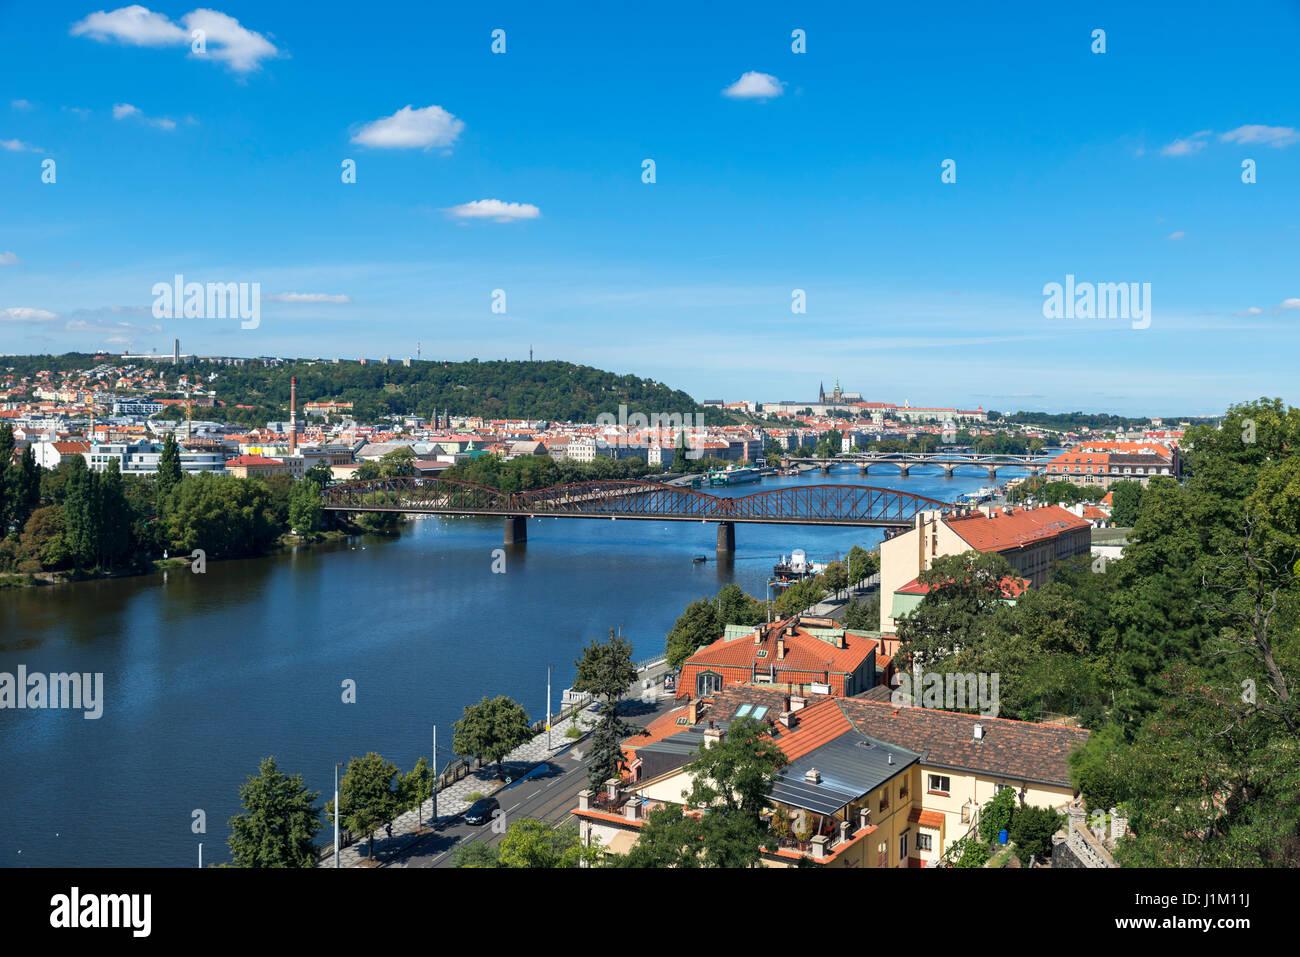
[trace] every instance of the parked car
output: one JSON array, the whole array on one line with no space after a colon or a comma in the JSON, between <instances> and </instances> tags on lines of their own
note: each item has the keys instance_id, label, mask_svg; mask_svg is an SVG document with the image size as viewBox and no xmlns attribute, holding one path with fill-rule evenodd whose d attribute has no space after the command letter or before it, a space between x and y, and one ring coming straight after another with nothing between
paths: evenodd
<instances>
[{"instance_id":1,"label":"parked car","mask_svg":"<svg viewBox=\"0 0 1300 957\"><path fill-rule=\"evenodd\" d=\"M493 816L493 812L499 809L499 801L495 798L482 798L474 803L465 813L465 822L472 825L482 825L490 821Z\"/></svg>"}]
</instances>

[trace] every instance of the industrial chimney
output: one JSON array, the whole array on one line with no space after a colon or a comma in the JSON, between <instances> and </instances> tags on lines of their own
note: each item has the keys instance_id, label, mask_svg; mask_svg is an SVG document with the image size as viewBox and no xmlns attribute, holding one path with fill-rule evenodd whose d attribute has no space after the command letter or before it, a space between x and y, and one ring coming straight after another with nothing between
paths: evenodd
<instances>
[{"instance_id":1,"label":"industrial chimney","mask_svg":"<svg viewBox=\"0 0 1300 957\"><path fill-rule=\"evenodd\" d=\"M296 376L292 376L291 381L290 422L290 455L297 455L297 435L296 412Z\"/></svg>"}]
</instances>

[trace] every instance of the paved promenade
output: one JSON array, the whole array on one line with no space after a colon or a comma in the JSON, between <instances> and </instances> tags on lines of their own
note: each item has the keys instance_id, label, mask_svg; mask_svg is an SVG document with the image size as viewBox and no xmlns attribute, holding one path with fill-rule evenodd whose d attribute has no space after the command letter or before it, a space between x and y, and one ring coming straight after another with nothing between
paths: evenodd
<instances>
[{"instance_id":1,"label":"paved promenade","mask_svg":"<svg viewBox=\"0 0 1300 957\"><path fill-rule=\"evenodd\" d=\"M391 840L382 827L374 832L375 862L367 859L368 842L363 836L340 850L340 867L384 866L385 861L425 836L431 823L431 802L425 801L422 808L409 810L393 821ZM584 735L596 724L598 706L594 703L552 726L549 749L545 732L510 752L503 762L504 774L514 783L554 756L572 747L583 750L583 741L566 738L566 732L577 722ZM438 822L444 824L464 812L472 803L469 795L491 796L507 784L496 778L496 763L490 763L450 785L438 794ZM626 695L632 698L640 697L644 680L650 680L656 691L667 669L661 662L642 673ZM320 866L333 867L332 854L322 859ZM330 830L326 840L333 838Z\"/></svg>"}]
</instances>

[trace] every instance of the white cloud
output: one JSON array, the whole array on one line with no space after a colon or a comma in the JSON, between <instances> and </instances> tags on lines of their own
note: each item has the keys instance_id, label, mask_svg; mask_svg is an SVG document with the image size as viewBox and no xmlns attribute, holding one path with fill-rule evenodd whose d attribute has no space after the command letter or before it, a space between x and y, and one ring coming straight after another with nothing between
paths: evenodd
<instances>
[{"instance_id":1,"label":"white cloud","mask_svg":"<svg viewBox=\"0 0 1300 957\"><path fill-rule=\"evenodd\" d=\"M1205 146L1205 138L1211 134L1212 130L1202 130L1189 137L1175 140L1161 149L1161 154L1168 156L1180 156L1189 155L1199 151Z\"/></svg>"},{"instance_id":2,"label":"white cloud","mask_svg":"<svg viewBox=\"0 0 1300 957\"><path fill-rule=\"evenodd\" d=\"M477 218L490 219L496 222L508 222L526 219L534 219L540 217L540 209L533 204L509 203L494 199L485 199L458 205L445 211L457 218L470 219Z\"/></svg>"},{"instance_id":3,"label":"white cloud","mask_svg":"<svg viewBox=\"0 0 1300 957\"><path fill-rule=\"evenodd\" d=\"M112 111L114 119L120 120L130 118L135 118L146 124L169 131L175 129L176 123L168 118L152 118L147 116L137 107L130 104L119 103L114 105Z\"/></svg>"},{"instance_id":4,"label":"white cloud","mask_svg":"<svg viewBox=\"0 0 1300 957\"><path fill-rule=\"evenodd\" d=\"M238 20L222 12L205 8L198 8L182 16L179 24L138 4L107 12L99 11L74 24L70 31L73 36L84 36L102 42L116 41L133 46L164 47L192 47L195 30L203 30L204 52L191 54L198 58L210 58L225 64L236 73L247 73L259 69L263 60L279 55L280 51L261 34L243 27Z\"/></svg>"},{"instance_id":5,"label":"white cloud","mask_svg":"<svg viewBox=\"0 0 1300 957\"><path fill-rule=\"evenodd\" d=\"M29 111L35 108L31 102L25 99L16 99L11 101L11 105L13 109L21 111Z\"/></svg>"},{"instance_id":6,"label":"white cloud","mask_svg":"<svg viewBox=\"0 0 1300 957\"><path fill-rule=\"evenodd\" d=\"M1168 235L1167 239L1172 240L1182 240L1185 236L1185 232L1181 230L1172 233Z\"/></svg>"},{"instance_id":7,"label":"white cloud","mask_svg":"<svg viewBox=\"0 0 1300 957\"><path fill-rule=\"evenodd\" d=\"M271 294L263 297L264 300L291 303L352 303L351 297L345 295L337 295L318 293L306 293L291 292Z\"/></svg>"},{"instance_id":8,"label":"white cloud","mask_svg":"<svg viewBox=\"0 0 1300 957\"><path fill-rule=\"evenodd\" d=\"M1282 310L1293 310L1300 309L1300 298L1288 298L1279 303L1277 309Z\"/></svg>"},{"instance_id":9,"label":"white cloud","mask_svg":"<svg viewBox=\"0 0 1300 957\"><path fill-rule=\"evenodd\" d=\"M365 125L351 138L353 143L380 148L416 148L451 147L464 129L464 122L437 105L415 109L409 104L391 116L376 120Z\"/></svg>"},{"instance_id":10,"label":"white cloud","mask_svg":"<svg viewBox=\"0 0 1300 957\"><path fill-rule=\"evenodd\" d=\"M14 152L28 152L43 153L44 150L24 142L17 139L0 140L0 148Z\"/></svg>"},{"instance_id":11,"label":"white cloud","mask_svg":"<svg viewBox=\"0 0 1300 957\"><path fill-rule=\"evenodd\" d=\"M11 307L0 310L0 322L4 321L25 323L54 321L60 318L57 314L49 311L27 307Z\"/></svg>"},{"instance_id":12,"label":"white cloud","mask_svg":"<svg viewBox=\"0 0 1300 957\"><path fill-rule=\"evenodd\" d=\"M93 13L73 25L70 32L74 36L84 36L103 42L114 40L133 46L162 46L187 44L191 41L188 34L164 15L153 12L140 5L136 4L109 12L101 11Z\"/></svg>"},{"instance_id":13,"label":"white cloud","mask_svg":"<svg viewBox=\"0 0 1300 957\"><path fill-rule=\"evenodd\" d=\"M189 31L204 30L207 50L206 55L224 63L237 72L246 73L259 69L262 60L277 56L280 51L261 34L243 27L236 19L218 11L200 8L185 15L181 20Z\"/></svg>"},{"instance_id":14,"label":"white cloud","mask_svg":"<svg viewBox=\"0 0 1300 957\"><path fill-rule=\"evenodd\" d=\"M0 253L0 266L5 266L18 264L21 261L17 255L10 251Z\"/></svg>"},{"instance_id":15,"label":"white cloud","mask_svg":"<svg viewBox=\"0 0 1300 957\"><path fill-rule=\"evenodd\" d=\"M91 115L91 110L85 108L75 107L68 107L66 106L61 109L72 113L80 118L85 118Z\"/></svg>"},{"instance_id":16,"label":"white cloud","mask_svg":"<svg viewBox=\"0 0 1300 957\"><path fill-rule=\"evenodd\" d=\"M1258 307L1253 307L1253 306L1235 314L1239 316L1256 316L1262 314L1263 310Z\"/></svg>"},{"instance_id":17,"label":"white cloud","mask_svg":"<svg viewBox=\"0 0 1300 957\"><path fill-rule=\"evenodd\" d=\"M784 83L772 75L754 71L750 71L743 74L735 83L723 90L724 95L733 98L766 99L782 95Z\"/></svg>"},{"instance_id":18,"label":"white cloud","mask_svg":"<svg viewBox=\"0 0 1300 957\"><path fill-rule=\"evenodd\" d=\"M1300 140L1300 130L1289 127L1273 127L1255 124L1241 126L1233 130L1224 133L1218 138L1223 142L1234 142L1244 144L1260 143L1279 148Z\"/></svg>"}]
</instances>

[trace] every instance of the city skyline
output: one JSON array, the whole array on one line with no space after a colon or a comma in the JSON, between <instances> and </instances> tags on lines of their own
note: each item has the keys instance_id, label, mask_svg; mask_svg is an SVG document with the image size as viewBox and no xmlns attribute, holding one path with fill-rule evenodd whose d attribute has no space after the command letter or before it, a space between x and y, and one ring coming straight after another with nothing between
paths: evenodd
<instances>
[{"instance_id":1,"label":"city skyline","mask_svg":"<svg viewBox=\"0 0 1300 957\"><path fill-rule=\"evenodd\" d=\"M520 4L478 13L410 11L399 34L385 21L326 14L307 23L286 4L223 5L218 15L172 7L103 9L64 3L5 12L11 97L0 103L0 167L9 213L0 232L0 343L4 352L168 351L175 336L199 354L406 357L458 359L554 358L655 379L697 397L776 399L809 395L835 375L869 399L1004 409L1207 415L1266 393L1292 401L1300 299L1293 268L1300 149L1287 56L1295 7L1263 3L1257 16L1182 16L1110 5L1074 15L1017 7L932 17L753 7L744 20L681 5L558 23ZM152 288L178 275L200 282L260 284L261 322L154 317ZM1043 287L1067 281L1150 284L1148 328L1122 319L1046 319ZM207 30L208 52L191 52L191 30ZM1256 162L1257 182L1242 182L1244 159ZM44 161L56 162L56 182L41 182ZM956 183L942 183L944 161L955 161ZM807 312L791 312L799 289Z\"/></svg>"}]
</instances>

